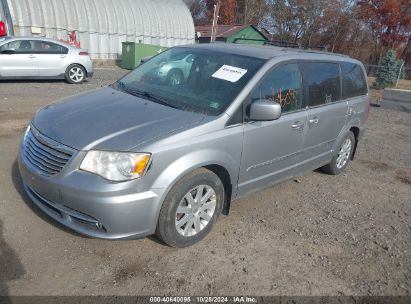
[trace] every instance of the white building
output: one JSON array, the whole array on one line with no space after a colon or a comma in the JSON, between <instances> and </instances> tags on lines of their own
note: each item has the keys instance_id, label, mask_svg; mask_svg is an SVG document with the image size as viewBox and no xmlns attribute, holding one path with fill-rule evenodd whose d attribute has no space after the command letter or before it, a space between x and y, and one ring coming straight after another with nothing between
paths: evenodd
<instances>
[{"instance_id":1,"label":"white building","mask_svg":"<svg viewBox=\"0 0 411 304\"><path fill-rule=\"evenodd\" d=\"M122 41L138 42L169 47L177 45L195 43L195 32L193 20L187 7L182 0L0 0L0 19L6 22L9 34L17 36L43 36L55 39L68 39L67 32L76 31L77 39L81 44L81 48L87 48L93 59L117 59L121 55Z\"/></svg>"}]
</instances>

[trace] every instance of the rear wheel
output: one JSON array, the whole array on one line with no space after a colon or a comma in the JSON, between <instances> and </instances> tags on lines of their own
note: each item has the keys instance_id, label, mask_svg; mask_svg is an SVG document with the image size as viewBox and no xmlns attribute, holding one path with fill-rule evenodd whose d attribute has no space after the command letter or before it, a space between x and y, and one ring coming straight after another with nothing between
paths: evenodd
<instances>
[{"instance_id":1,"label":"rear wheel","mask_svg":"<svg viewBox=\"0 0 411 304\"><path fill-rule=\"evenodd\" d=\"M189 246L201 240L210 232L222 209L224 198L224 187L220 179L212 172L204 168L200 168L182 178L170 191L165 200L161 209L156 233L158 237L171 247L184 247Z\"/></svg>"},{"instance_id":2,"label":"rear wheel","mask_svg":"<svg viewBox=\"0 0 411 304\"><path fill-rule=\"evenodd\" d=\"M340 143L332 160L330 163L323 167L321 169L325 172L332 175L337 175L341 173L345 169L349 162L352 157L352 154L354 150L355 142L355 136L350 130L344 137Z\"/></svg>"},{"instance_id":3,"label":"rear wheel","mask_svg":"<svg viewBox=\"0 0 411 304\"><path fill-rule=\"evenodd\" d=\"M85 79L86 77L86 73L85 69L81 65L75 64L73 64L68 67L65 74L66 81L72 84L78 84L82 83Z\"/></svg>"}]
</instances>

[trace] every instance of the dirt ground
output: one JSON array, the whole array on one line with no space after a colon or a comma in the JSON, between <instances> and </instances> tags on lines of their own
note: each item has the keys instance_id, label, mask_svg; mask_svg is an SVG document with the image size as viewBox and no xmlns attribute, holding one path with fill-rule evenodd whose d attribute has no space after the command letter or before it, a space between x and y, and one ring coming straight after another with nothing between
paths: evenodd
<instances>
[{"instance_id":1,"label":"dirt ground","mask_svg":"<svg viewBox=\"0 0 411 304\"><path fill-rule=\"evenodd\" d=\"M222 216L208 237L193 247L182 249L173 249L160 243L154 238L125 241L106 241L88 238L76 234L49 220L34 207L24 193L16 164L17 151L24 129L37 109L59 98L111 83L126 71L116 70L97 70L95 78L80 86L70 85L63 82L0 82L0 294L5 295L251 295L411 295L411 114L372 108L367 132L360 144L356 160L350 164L344 174L336 177L323 174L317 170L233 202L229 217Z\"/></svg>"}]
</instances>

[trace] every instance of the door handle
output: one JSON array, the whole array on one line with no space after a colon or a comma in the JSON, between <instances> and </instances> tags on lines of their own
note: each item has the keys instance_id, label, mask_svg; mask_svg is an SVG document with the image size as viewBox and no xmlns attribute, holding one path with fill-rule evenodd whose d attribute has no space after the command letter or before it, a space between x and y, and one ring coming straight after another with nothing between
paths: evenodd
<instances>
[{"instance_id":1,"label":"door handle","mask_svg":"<svg viewBox=\"0 0 411 304\"><path fill-rule=\"evenodd\" d=\"M29 55L29 58L32 59L36 58L36 56L34 55Z\"/></svg>"},{"instance_id":2,"label":"door handle","mask_svg":"<svg viewBox=\"0 0 411 304\"><path fill-rule=\"evenodd\" d=\"M304 128L304 124L298 121L296 122L292 125L291 124L291 128L295 130L302 131Z\"/></svg>"},{"instance_id":3,"label":"door handle","mask_svg":"<svg viewBox=\"0 0 411 304\"><path fill-rule=\"evenodd\" d=\"M66 55L61 55L60 58L64 59L65 57L66 59Z\"/></svg>"},{"instance_id":4,"label":"door handle","mask_svg":"<svg viewBox=\"0 0 411 304\"><path fill-rule=\"evenodd\" d=\"M317 117L315 117L309 120L310 125L311 124L318 124L319 122L319 118Z\"/></svg>"}]
</instances>

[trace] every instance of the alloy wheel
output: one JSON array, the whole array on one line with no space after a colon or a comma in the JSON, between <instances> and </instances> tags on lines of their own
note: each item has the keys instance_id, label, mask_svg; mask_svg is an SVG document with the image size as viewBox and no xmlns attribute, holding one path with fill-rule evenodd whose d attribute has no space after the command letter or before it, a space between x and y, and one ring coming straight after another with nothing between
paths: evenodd
<instances>
[{"instance_id":1,"label":"alloy wheel","mask_svg":"<svg viewBox=\"0 0 411 304\"><path fill-rule=\"evenodd\" d=\"M74 67L70 69L69 74L69 78L74 82L78 83L82 81L83 81L85 74L84 76L84 71L79 67Z\"/></svg>"},{"instance_id":2,"label":"alloy wheel","mask_svg":"<svg viewBox=\"0 0 411 304\"><path fill-rule=\"evenodd\" d=\"M346 138L341 147L336 161L336 165L338 169L340 169L344 167L348 161L351 153L352 143L350 138Z\"/></svg>"},{"instance_id":3,"label":"alloy wheel","mask_svg":"<svg viewBox=\"0 0 411 304\"><path fill-rule=\"evenodd\" d=\"M185 237L194 236L204 229L210 222L214 214L216 207L216 194L214 189L207 185L199 185L192 189L187 193L185 195L178 205L175 218L175 226L179 234Z\"/></svg>"}]
</instances>

